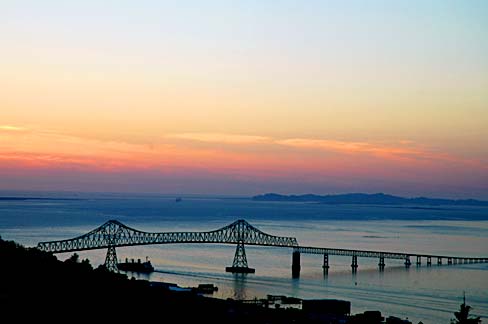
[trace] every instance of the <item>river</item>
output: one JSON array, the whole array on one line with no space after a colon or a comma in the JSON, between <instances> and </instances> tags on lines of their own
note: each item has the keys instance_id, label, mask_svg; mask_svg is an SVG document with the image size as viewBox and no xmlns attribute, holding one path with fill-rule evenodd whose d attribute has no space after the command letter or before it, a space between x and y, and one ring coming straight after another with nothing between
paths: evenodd
<instances>
[{"instance_id":1,"label":"river","mask_svg":"<svg viewBox=\"0 0 488 324\"><path fill-rule=\"evenodd\" d=\"M246 198L185 196L179 202L171 195L143 195L82 193L28 192L0 192L1 197L14 196L52 198L47 200L0 200L0 234L3 239L11 239L27 246L35 246L40 241L67 239L86 233L110 219L116 219L133 228L153 232L176 231L206 231L220 228L238 219L244 219L264 232L274 235L296 237L301 245L461 256L488 257L488 207L442 206L423 207L409 206L326 205L313 203L257 202ZM358 258L359 268L355 275L351 271L349 257L330 256L330 271L324 275L321 255L302 255L300 279L293 279L291 275L291 249L283 248L245 246L249 266L256 269L256 274L236 275L225 272L225 267L232 264L235 246L214 244L172 244L117 248L118 259L149 257L156 271L149 275L139 275L144 279L177 283L181 286L195 286L201 283L213 283L219 288L214 297L246 299L261 298L268 294L293 296L301 298L332 298L352 301L352 313L378 309L385 315L391 315L425 323L448 323L459 306L464 291L473 314L488 318L488 264L473 264L427 267L424 262L421 267L413 266L406 270L401 261L386 260L385 272L378 272L376 259ZM105 250L79 252L81 258L88 258L95 267L104 262ZM57 255L61 260L70 257L70 253Z\"/></svg>"}]
</instances>

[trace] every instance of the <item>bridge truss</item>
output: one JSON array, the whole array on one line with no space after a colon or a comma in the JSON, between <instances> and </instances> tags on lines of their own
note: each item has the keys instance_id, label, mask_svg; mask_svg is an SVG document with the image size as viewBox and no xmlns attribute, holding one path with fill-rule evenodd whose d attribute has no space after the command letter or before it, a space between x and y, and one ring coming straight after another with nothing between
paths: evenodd
<instances>
[{"instance_id":1,"label":"bridge truss","mask_svg":"<svg viewBox=\"0 0 488 324\"><path fill-rule=\"evenodd\" d=\"M329 267L329 255L352 256L351 268L354 272L358 267L358 257L378 258L380 271L385 268L385 259L391 259L404 260L405 266L409 267L412 263L411 258L416 258L417 267L421 265L422 259L426 260L427 266L432 265L432 259L437 259L437 265L443 264L443 260L447 260L447 264L484 263L488 262L488 258L435 255L411 253L328 248L319 247L299 246L295 238L270 235L259 230L244 220L238 220L233 223L213 231L201 232L161 232L157 233L140 231L127 226L115 220L111 220L88 233L72 239L38 243L38 249L53 253L60 253L107 248L107 253L104 265L110 270L117 271L117 262L116 247L156 244L191 243L209 243L232 244L237 245L232 267L226 267L226 271L247 273L255 271L248 266L244 245L252 245L282 247L293 248L292 263L292 276L298 276L300 269L300 254L316 254L323 255L324 261L323 267L326 271Z\"/></svg>"},{"instance_id":2,"label":"bridge truss","mask_svg":"<svg viewBox=\"0 0 488 324\"><path fill-rule=\"evenodd\" d=\"M237 244L233 267L244 269L248 268L244 245L253 245L283 247L298 247L297 239L293 237L284 237L271 235L263 232L251 225L246 220L238 220L231 224L213 231L203 232L162 232L156 233L140 231L127 226L116 220L111 220L88 233L72 239L46 242L40 242L37 247L41 250L53 253L59 253L108 248L105 265L110 270L117 270L117 260L115 248L118 247L155 244L194 243L206 243Z\"/></svg>"}]
</instances>

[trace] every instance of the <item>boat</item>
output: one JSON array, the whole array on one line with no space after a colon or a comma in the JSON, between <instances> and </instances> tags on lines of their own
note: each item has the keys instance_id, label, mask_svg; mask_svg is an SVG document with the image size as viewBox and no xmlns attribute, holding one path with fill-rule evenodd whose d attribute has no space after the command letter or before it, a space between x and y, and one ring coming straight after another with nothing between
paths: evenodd
<instances>
[{"instance_id":1,"label":"boat","mask_svg":"<svg viewBox=\"0 0 488 324\"><path fill-rule=\"evenodd\" d=\"M125 262L119 262L117 265L118 269L123 271L134 272L146 273L150 273L154 271L154 268L151 263L148 259L148 257L146 257L146 261L141 263L141 259L137 259L137 262L133 259L129 262L130 261L126 258Z\"/></svg>"},{"instance_id":2,"label":"boat","mask_svg":"<svg viewBox=\"0 0 488 324\"><path fill-rule=\"evenodd\" d=\"M208 294L212 294L216 291L218 291L218 287L217 287L212 284L199 284L198 287L194 288L194 289L197 293Z\"/></svg>"},{"instance_id":3,"label":"boat","mask_svg":"<svg viewBox=\"0 0 488 324\"><path fill-rule=\"evenodd\" d=\"M175 202L181 202L182 200L182 198L181 197L177 197L175 200Z\"/></svg>"}]
</instances>

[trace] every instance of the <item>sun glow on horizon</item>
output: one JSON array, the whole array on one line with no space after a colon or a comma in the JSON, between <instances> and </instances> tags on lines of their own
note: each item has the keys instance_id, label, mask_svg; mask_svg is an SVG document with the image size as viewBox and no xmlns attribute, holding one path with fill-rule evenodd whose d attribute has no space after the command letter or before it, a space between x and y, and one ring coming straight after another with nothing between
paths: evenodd
<instances>
[{"instance_id":1,"label":"sun glow on horizon","mask_svg":"<svg viewBox=\"0 0 488 324\"><path fill-rule=\"evenodd\" d=\"M226 4L215 2L180 4L141 1L136 7L125 3L101 3L91 0L80 3L49 2L0 3L0 32L2 36L0 72L0 189L84 189L201 192L248 194L266 191L325 193L355 191L458 197L488 197L488 41L488 5L482 1L459 2L417 1L406 3L324 1L320 3L272 2Z\"/></svg>"}]
</instances>

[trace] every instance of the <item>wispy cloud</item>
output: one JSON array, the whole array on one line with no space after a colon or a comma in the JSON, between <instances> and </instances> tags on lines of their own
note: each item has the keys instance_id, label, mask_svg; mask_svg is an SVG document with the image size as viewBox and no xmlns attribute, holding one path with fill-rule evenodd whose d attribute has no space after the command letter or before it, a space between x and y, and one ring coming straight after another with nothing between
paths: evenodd
<instances>
[{"instance_id":1,"label":"wispy cloud","mask_svg":"<svg viewBox=\"0 0 488 324\"><path fill-rule=\"evenodd\" d=\"M272 140L268 137L263 136L245 135L238 134L218 133L179 133L175 134L169 134L164 137L171 139L178 139L195 141L204 142L214 143L231 144L260 144L269 142Z\"/></svg>"},{"instance_id":2,"label":"wispy cloud","mask_svg":"<svg viewBox=\"0 0 488 324\"><path fill-rule=\"evenodd\" d=\"M318 139L298 138L279 140L274 143L297 148L303 148L324 150L338 152L348 154L369 154L386 157L390 156L405 157L410 157L423 155L425 152L417 148L401 146L402 147L389 146L378 144L365 142L343 141ZM401 143L405 145L406 143Z\"/></svg>"},{"instance_id":3,"label":"wispy cloud","mask_svg":"<svg viewBox=\"0 0 488 324\"><path fill-rule=\"evenodd\" d=\"M276 138L269 136L247 135L231 133L220 133L191 132L187 133L182 133L168 134L163 137L167 140L179 140L199 142L214 144L226 144L239 145L239 147L246 147L246 152L266 152L270 156L278 152L283 153L285 148L289 158L295 154L300 150L300 155L305 151L316 154L321 152L328 153L332 153L347 158L347 156L354 155L365 159L370 158L374 158L392 162L392 163L399 162L417 163L429 161L433 163L442 161L450 163L470 165L486 168L486 162L485 164L480 161L472 161L462 157L454 156L448 153L438 151L434 149L425 147L407 139L386 143L362 141L349 141L319 138ZM234 148L227 148L224 150L240 150L236 147Z\"/></svg>"},{"instance_id":4,"label":"wispy cloud","mask_svg":"<svg viewBox=\"0 0 488 324\"><path fill-rule=\"evenodd\" d=\"M0 130L3 131L23 131L27 130L26 128L17 126L7 125L0 125Z\"/></svg>"},{"instance_id":5,"label":"wispy cloud","mask_svg":"<svg viewBox=\"0 0 488 324\"><path fill-rule=\"evenodd\" d=\"M154 144L125 142L109 139L105 140L88 137L70 135L51 130L2 125L0 130L5 130L0 137L0 163L29 167L62 165L83 166L94 169L133 170L152 168L160 169L175 168L204 168L210 170L230 170L237 173L246 172L257 174L262 170L266 176L292 169L316 173L322 170L339 173L346 169L349 173L376 170L380 173L387 169L394 170L437 168L448 167L458 169L468 166L477 169L487 170L487 164L481 160L471 160L430 149L409 141L382 143L359 141L345 141L315 138L286 138L282 139L266 136L219 133L178 133L165 135ZM359 161L362 165L367 167L358 167ZM204 142L208 145L198 145Z\"/></svg>"}]
</instances>

